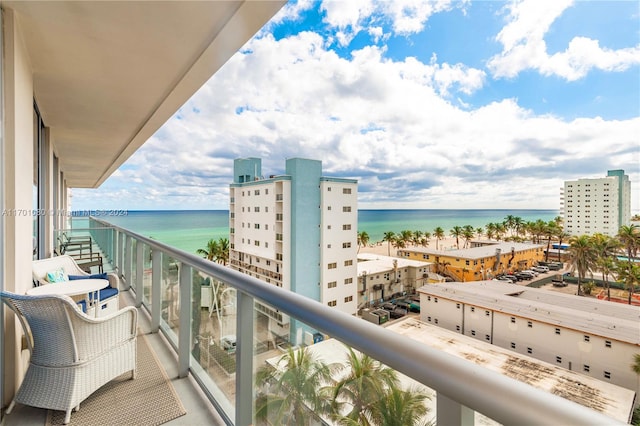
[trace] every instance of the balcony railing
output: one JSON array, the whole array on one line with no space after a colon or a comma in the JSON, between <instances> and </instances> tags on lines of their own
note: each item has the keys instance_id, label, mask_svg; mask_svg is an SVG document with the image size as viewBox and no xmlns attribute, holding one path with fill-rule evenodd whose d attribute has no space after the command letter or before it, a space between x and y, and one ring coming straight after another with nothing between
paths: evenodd
<instances>
[{"instance_id":1,"label":"balcony railing","mask_svg":"<svg viewBox=\"0 0 640 426\"><path fill-rule=\"evenodd\" d=\"M473 424L473 410L503 424L579 424L583 425L622 424L598 412L415 341L407 342L406 337L257 279L98 219L91 218L89 226L91 235L109 261L114 265L128 289L135 293L136 303L150 313L153 332L161 331L177 353L179 376L184 377L191 373L215 407L229 424L247 425L254 424L254 370L260 358L264 363L264 350L272 350L284 344L260 325L261 319L254 308L256 300L288 316L290 326L298 326L307 331L318 331L372 357L433 390L436 396L437 425ZM203 324L200 299L205 285L193 285L195 280L207 281L219 303L210 309ZM226 343L233 338L237 341L234 349Z\"/></svg>"}]
</instances>

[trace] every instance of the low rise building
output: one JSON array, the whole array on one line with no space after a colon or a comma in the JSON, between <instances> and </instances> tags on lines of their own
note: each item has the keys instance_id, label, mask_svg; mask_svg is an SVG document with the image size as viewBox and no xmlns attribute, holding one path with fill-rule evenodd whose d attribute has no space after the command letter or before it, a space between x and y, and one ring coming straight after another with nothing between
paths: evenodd
<instances>
[{"instance_id":1,"label":"low rise building","mask_svg":"<svg viewBox=\"0 0 640 426\"><path fill-rule=\"evenodd\" d=\"M434 265L429 262L423 262L369 253L359 253L357 257L358 307L364 307L373 305L400 295L415 293L416 289L428 283L444 281L444 278L432 272Z\"/></svg>"},{"instance_id":2,"label":"low rise building","mask_svg":"<svg viewBox=\"0 0 640 426\"><path fill-rule=\"evenodd\" d=\"M636 393L640 391L639 378L631 369L636 354L640 353L640 308L596 299L493 281L483 281L472 283L446 283L420 287L421 319L425 322L522 354L632 390Z\"/></svg>"},{"instance_id":3,"label":"low rise building","mask_svg":"<svg viewBox=\"0 0 640 426\"><path fill-rule=\"evenodd\" d=\"M436 272L450 277L456 281L465 282L491 279L497 275L525 269L544 259L545 245L537 244L510 242L496 242L489 244L478 245L471 248L445 251L419 247L407 248L398 250L398 257L414 260L430 262L436 265Z\"/></svg>"}]
</instances>

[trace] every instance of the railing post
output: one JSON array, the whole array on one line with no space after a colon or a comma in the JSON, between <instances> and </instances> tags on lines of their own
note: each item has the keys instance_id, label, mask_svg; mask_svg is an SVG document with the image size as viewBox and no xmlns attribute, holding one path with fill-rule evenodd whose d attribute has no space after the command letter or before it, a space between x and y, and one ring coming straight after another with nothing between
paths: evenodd
<instances>
[{"instance_id":1,"label":"railing post","mask_svg":"<svg viewBox=\"0 0 640 426\"><path fill-rule=\"evenodd\" d=\"M143 304L144 292L143 274L144 270L144 244L137 240L136 247L136 278L135 282L136 284L136 307L140 307Z\"/></svg>"},{"instance_id":2,"label":"railing post","mask_svg":"<svg viewBox=\"0 0 640 426\"><path fill-rule=\"evenodd\" d=\"M116 231L117 233L117 265L118 275L122 278L124 278L124 265L123 261L124 257L124 233L120 231Z\"/></svg>"},{"instance_id":3,"label":"railing post","mask_svg":"<svg viewBox=\"0 0 640 426\"><path fill-rule=\"evenodd\" d=\"M132 238L130 235L126 235L125 239L124 256L124 278L126 282L126 289L132 289L132 281L131 277L132 273Z\"/></svg>"},{"instance_id":4,"label":"railing post","mask_svg":"<svg viewBox=\"0 0 640 426\"><path fill-rule=\"evenodd\" d=\"M254 317L254 298L240 291L237 291L236 326L236 378L235 425L246 426L253 424L254 394L254 385L253 364L254 356L253 351Z\"/></svg>"},{"instance_id":5,"label":"railing post","mask_svg":"<svg viewBox=\"0 0 640 426\"><path fill-rule=\"evenodd\" d=\"M182 378L188 376L193 337L191 332L192 312L192 267L182 262L180 263L179 280L180 307L178 350L178 376Z\"/></svg>"},{"instance_id":6,"label":"railing post","mask_svg":"<svg viewBox=\"0 0 640 426\"><path fill-rule=\"evenodd\" d=\"M157 333L159 330L161 315L161 291L162 269L162 257L163 255L161 251L157 249L152 249L152 279L151 296L152 300L151 317L151 333Z\"/></svg>"},{"instance_id":7,"label":"railing post","mask_svg":"<svg viewBox=\"0 0 640 426\"><path fill-rule=\"evenodd\" d=\"M436 424L441 425L449 425L472 426L474 425L474 411L441 393L436 393L436 413L437 417Z\"/></svg>"}]
</instances>

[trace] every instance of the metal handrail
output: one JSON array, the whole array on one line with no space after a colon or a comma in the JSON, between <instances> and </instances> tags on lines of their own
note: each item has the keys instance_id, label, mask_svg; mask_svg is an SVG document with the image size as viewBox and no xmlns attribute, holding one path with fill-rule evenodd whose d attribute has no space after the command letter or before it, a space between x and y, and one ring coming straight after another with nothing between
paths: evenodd
<instances>
[{"instance_id":1,"label":"metal handrail","mask_svg":"<svg viewBox=\"0 0 640 426\"><path fill-rule=\"evenodd\" d=\"M409 340L404 336L336 310L301 295L264 282L260 280L104 221L92 218L96 221L116 230L168 255L172 258L209 275L327 334L434 390L444 396L503 424L540 424L621 425L625 424L594 410L482 367L476 364L418 342Z\"/></svg>"}]
</instances>

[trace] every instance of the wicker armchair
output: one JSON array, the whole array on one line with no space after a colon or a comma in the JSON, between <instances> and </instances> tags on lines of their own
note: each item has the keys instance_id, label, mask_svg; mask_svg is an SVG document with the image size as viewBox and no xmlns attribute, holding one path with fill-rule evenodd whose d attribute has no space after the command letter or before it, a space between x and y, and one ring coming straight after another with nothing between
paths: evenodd
<instances>
[{"instance_id":1,"label":"wicker armchair","mask_svg":"<svg viewBox=\"0 0 640 426\"><path fill-rule=\"evenodd\" d=\"M1 291L0 296L3 302L17 314L27 338L31 357L25 377L6 413L10 414L16 402L30 406L66 412L64 423L69 423L72 409L78 410L80 403L100 387L118 376L130 371L135 378L136 355L137 311L134 307L127 307L105 317L95 319L84 314L68 296L27 296Z\"/></svg>"}]
</instances>

